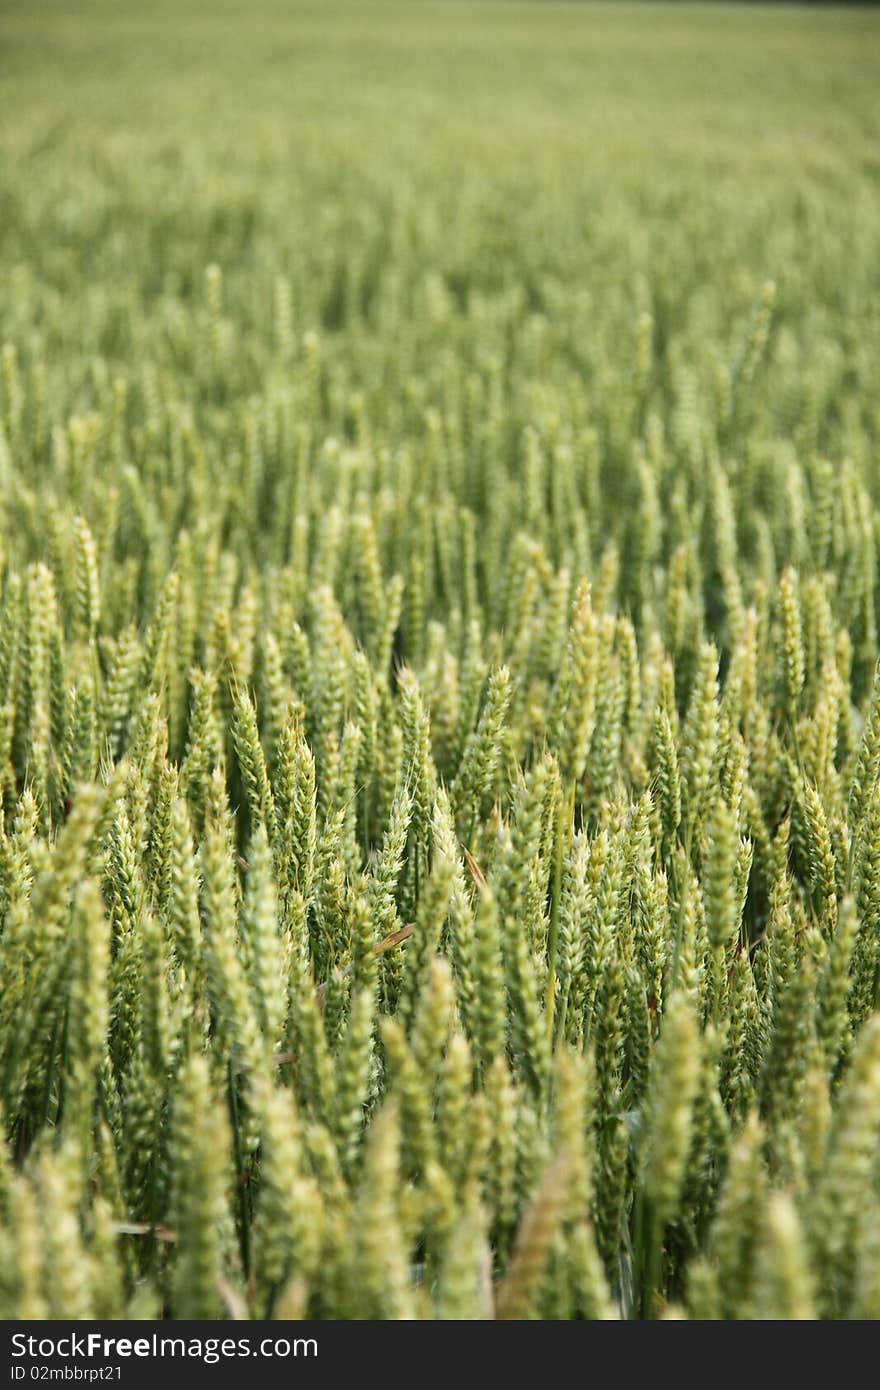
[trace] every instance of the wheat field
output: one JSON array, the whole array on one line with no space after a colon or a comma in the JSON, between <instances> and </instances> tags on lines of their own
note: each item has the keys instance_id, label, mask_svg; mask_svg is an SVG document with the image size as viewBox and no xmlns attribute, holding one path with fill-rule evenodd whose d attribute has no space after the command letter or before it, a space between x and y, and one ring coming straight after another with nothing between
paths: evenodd
<instances>
[{"instance_id":1,"label":"wheat field","mask_svg":"<svg viewBox=\"0 0 880 1390\"><path fill-rule=\"evenodd\" d=\"M775 1319L880 1317L880 453L880 17L870 11L721 5L157 0L156 4L0 2L0 1168L0 1315L6 1318Z\"/></svg>"}]
</instances>

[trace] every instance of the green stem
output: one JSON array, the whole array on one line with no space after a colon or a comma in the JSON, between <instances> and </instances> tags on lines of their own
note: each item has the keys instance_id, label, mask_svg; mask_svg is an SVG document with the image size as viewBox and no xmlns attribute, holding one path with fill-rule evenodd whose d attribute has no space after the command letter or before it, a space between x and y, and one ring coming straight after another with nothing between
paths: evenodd
<instances>
[{"instance_id":1,"label":"green stem","mask_svg":"<svg viewBox=\"0 0 880 1390\"><path fill-rule=\"evenodd\" d=\"M247 1187L243 1181L244 1159L239 1118L239 1108L235 1073L231 1059L228 1064L228 1092L233 1134L233 1141L235 1164L238 1186L238 1200L241 1232L240 1243L243 1269L246 1279L250 1273L250 1217Z\"/></svg>"},{"instance_id":2,"label":"green stem","mask_svg":"<svg viewBox=\"0 0 880 1390\"><path fill-rule=\"evenodd\" d=\"M633 1303L642 1319L653 1319L655 1315L655 1297L659 1283L662 1258L662 1228L658 1229L655 1208L643 1189L637 1194L634 1227L634 1276ZM636 1285L635 1279L640 1279L640 1285Z\"/></svg>"},{"instance_id":3,"label":"green stem","mask_svg":"<svg viewBox=\"0 0 880 1390\"><path fill-rule=\"evenodd\" d=\"M573 781L568 796L560 801L556 830L556 837L550 920L548 935L548 970L545 1007L547 1016L548 1035L553 1042L559 919L562 872L565 848L570 837L573 826L576 787Z\"/></svg>"}]
</instances>

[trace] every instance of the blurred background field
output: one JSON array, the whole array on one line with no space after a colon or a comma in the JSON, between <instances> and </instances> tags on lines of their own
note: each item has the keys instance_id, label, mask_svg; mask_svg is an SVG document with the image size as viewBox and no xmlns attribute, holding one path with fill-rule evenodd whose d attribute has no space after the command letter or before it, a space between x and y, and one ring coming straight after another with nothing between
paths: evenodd
<instances>
[{"instance_id":1,"label":"blurred background field","mask_svg":"<svg viewBox=\"0 0 880 1390\"><path fill-rule=\"evenodd\" d=\"M279 270L293 277L303 325L335 324L341 279L360 276L368 291L408 246L423 254L423 265L462 290L519 280L538 310L550 309L554 285L574 294L603 275L626 278L636 301L641 277L661 276L675 316L712 275L718 313L735 316L765 277L805 279L816 294L811 312L820 324L831 297L858 314L868 311L863 276L880 263L880 107L876 99L880 26L872 11L723 5L480 3L286 3L282 0L186 0L138 6L98 0L68 3L0 4L0 254L4 271L0 302L8 337L16 332L16 286L24 276L39 298L61 289L81 306L78 330L83 351L104 345L115 302L151 303L163 292L189 294L200 281L206 253L223 266L230 302L259 315L259 294ZM831 244L850 274L838 277L825 249Z\"/></svg>"}]
</instances>

